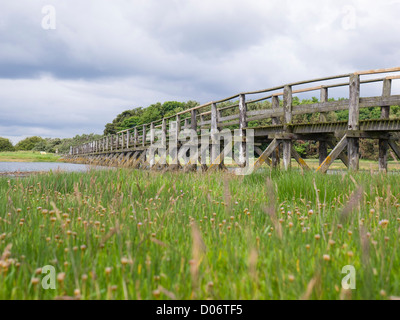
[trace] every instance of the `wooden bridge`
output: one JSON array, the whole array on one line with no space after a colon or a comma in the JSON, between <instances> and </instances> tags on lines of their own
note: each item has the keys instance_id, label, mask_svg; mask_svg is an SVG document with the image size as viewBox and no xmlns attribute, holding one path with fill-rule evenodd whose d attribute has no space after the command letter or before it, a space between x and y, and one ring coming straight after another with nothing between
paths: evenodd
<instances>
[{"instance_id":1,"label":"wooden bridge","mask_svg":"<svg viewBox=\"0 0 400 320\"><path fill-rule=\"evenodd\" d=\"M400 105L400 95L392 95L392 82L400 77L400 67L365 71L293 83L268 89L238 94L221 100L208 103L178 113L173 116L125 130L77 147L71 148L70 153L66 158L71 162L110 166L125 166L135 168L162 170L182 169L187 170L224 168L225 153L220 151L221 138L218 130L226 128L239 134L240 140L235 140L239 145L239 167L249 165L250 158L246 154L246 129L254 129L254 151L259 156L252 165L255 170L265 163L274 168L281 167L280 162L282 157L283 168L287 170L291 167L291 159L294 158L303 169L310 169L293 147L293 142L297 140L306 141L318 141L320 165L317 171L325 173L334 160L338 158L351 170L358 170L360 154L359 139L375 139L379 145L379 169L384 172L388 170L387 155L390 147L400 159L400 148L397 142L400 129L400 119L390 118L390 106ZM178 159L176 148L182 143L177 136L181 129L190 129L197 133L200 139L210 139L211 145L209 155L204 152L197 153L198 161L191 161L184 163ZM167 153L156 158L149 156L149 151L156 141L155 130L164 133L163 143L174 142L173 147L167 147ZM293 99L296 95L314 91L320 91L320 101L312 104L293 105ZM382 95L367 97L360 96L360 89L364 86L372 83L382 84ZM360 108L380 107L381 113L379 119L360 120ZM328 99L329 89L347 87L349 94L348 99L333 101ZM330 111L349 110L348 121L327 121L327 115ZM318 120L311 122L297 116L317 113ZM267 146L264 151L260 146ZM247 97L255 97L250 101ZM196 141L196 147L201 146ZM203 130L210 130L208 134ZM328 148L332 150L328 155Z\"/></svg>"}]
</instances>

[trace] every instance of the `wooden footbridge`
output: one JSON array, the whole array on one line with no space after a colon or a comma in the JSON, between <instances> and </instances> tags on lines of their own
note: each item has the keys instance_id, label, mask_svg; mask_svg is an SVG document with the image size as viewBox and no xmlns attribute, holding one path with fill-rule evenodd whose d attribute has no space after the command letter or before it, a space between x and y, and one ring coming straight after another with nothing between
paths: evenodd
<instances>
[{"instance_id":1,"label":"wooden footbridge","mask_svg":"<svg viewBox=\"0 0 400 320\"><path fill-rule=\"evenodd\" d=\"M397 142L400 129L400 119L390 118L390 106L400 105L400 95L392 94L392 82L400 77L400 67L394 68L365 71L293 83L268 89L238 94L221 100L208 103L178 113L173 116L129 129L71 149L66 159L71 162L107 166L125 166L135 168L162 170L182 169L187 170L224 168L224 152L219 152L221 142L219 130L226 128L237 133L241 137L234 142L239 144L239 166L248 165L250 159L246 150L248 146L246 134L248 128L254 130L254 152L259 156L251 166L256 169L265 164L275 168L281 167L280 162L282 157L283 168L287 170L291 167L291 159L294 158L303 169L310 169L293 147L293 141L318 141L320 165L317 171L325 173L335 159L339 159L351 170L358 170L360 155L359 139L375 139L379 145L379 169L384 172L388 170L387 155L390 147L400 159L400 148ZM182 142L177 135L183 129L190 129L197 133L200 141L206 139L212 142L208 155L204 151L196 153L196 161L183 162L177 157L177 149ZM296 95L314 91L320 91L320 101L315 103L295 106L292 101ZM175 142L158 157L150 157L149 152L157 140L156 129L165 134L162 143ZM360 92L361 87L374 83L381 84L382 94L378 96L361 97ZM380 119L360 120L360 108L380 107ZM328 98L328 93L332 88L347 87L349 95L348 99L336 101ZM328 121L328 112L348 110L348 121ZM314 114L314 121L303 120L312 117L298 116ZM200 146L200 142L196 142L196 147ZM268 146L262 151L261 146ZM247 97L255 97L250 101Z\"/></svg>"}]
</instances>

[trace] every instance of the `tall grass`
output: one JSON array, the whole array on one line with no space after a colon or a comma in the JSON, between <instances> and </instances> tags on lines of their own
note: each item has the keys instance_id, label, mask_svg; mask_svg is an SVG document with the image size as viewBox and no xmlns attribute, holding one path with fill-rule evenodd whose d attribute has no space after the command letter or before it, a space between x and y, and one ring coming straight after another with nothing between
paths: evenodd
<instances>
[{"instance_id":1,"label":"tall grass","mask_svg":"<svg viewBox=\"0 0 400 320\"><path fill-rule=\"evenodd\" d=\"M400 189L397 176L363 174L329 175L317 175L310 173L267 171L240 178L227 173L200 174L194 173L158 173L125 169L104 171L91 171L87 173L53 173L14 180L0 179L0 256L5 251L0 263L0 299L51 299L68 296L83 299L351 299L384 299L400 295L400 278L398 246ZM58 274L57 290L44 290L39 283L43 277L40 269L47 265L55 266ZM343 291L341 269L347 265L353 265L357 272L357 290Z\"/></svg>"}]
</instances>

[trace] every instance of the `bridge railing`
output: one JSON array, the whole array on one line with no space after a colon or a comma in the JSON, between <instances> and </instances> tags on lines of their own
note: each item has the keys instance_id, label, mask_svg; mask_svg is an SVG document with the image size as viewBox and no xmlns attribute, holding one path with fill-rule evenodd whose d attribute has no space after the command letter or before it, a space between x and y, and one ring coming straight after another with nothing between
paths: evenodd
<instances>
[{"instance_id":1,"label":"bridge railing","mask_svg":"<svg viewBox=\"0 0 400 320\"><path fill-rule=\"evenodd\" d=\"M400 104L400 95L392 95L391 89L393 80L400 79L400 75L361 79L361 77L382 74L400 72L400 67L393 68L372 70L296 82L262 90L245 92L223 99L203 104L153 122L133 127L80 146L71 148L70 155L77 155L102 153L145 148L155 141L154 129L162 130L168 136L169 131L179 131L183 128L189 128L198 131L202 129L217 129L226 127L237 128L244 131L248 127L249 123L262 121L271 126L281 126L284 133L290 133L293 122L293 116L314 113L320 113L320 122L326 122L326 114L332 111L349 110L348 130L359 130L359 114L360 108L375 107L381 107L381 118L388 119L390 112L390 106ZM293 106L293 97L300 93L320 91L320 102L304 105ZM373 97L360 97L360 85L381 82L383 87L382 95ZM329 101L329 89L348 86L349 98L336 101ZM316 86L300 87L318 82L323 83ZM251 100L246 99L251 96L258 96ZM344 81L340 82L332 82L340 79ZM261 97L257 97L262 94L267 94Z\"/></svg>"}]
</instances>

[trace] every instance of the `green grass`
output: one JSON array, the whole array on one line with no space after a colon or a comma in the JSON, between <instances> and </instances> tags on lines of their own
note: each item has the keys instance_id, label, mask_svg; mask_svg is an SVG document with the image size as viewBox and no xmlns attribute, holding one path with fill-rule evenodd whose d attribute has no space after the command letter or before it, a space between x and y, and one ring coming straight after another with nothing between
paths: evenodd
<instances>
[{"instance_id":1,"label":"green grass","mask_svg":"<svg viewBox=\"0 0 400 320\"><path fill-rule=\"evenodd\" d=\"M0 152L0 162L55 162L59 160L60 156L55 154L40 154L40 152L28 151L19 151L15 152Z\"/></svg>"},{"instance_id":2,"label":"green grass","mask_svg":"<svg viewBox=\"0 0 400 320\"><path fill-rule=\"evenodd\" d=\"M266 171L245 177L239 177L224 173L203 174L191 173L157 173L124 169L82 173L56 173L11 180L0 178L0 258L0 289L0 299L53 299L57 297L76 296L82 299L202 299L387 299L392 296L400 296L399 211L400 186L397 175L371 175L367 173L339 175L318 175L310 173ZM59 278L56 290L43 290L40 284L32 284L44 278L39 269L47 265L55 266ZM342 267L353 264L357 272L357 289L350 292L342 290Z\"/></svg>"}]
</instances>

